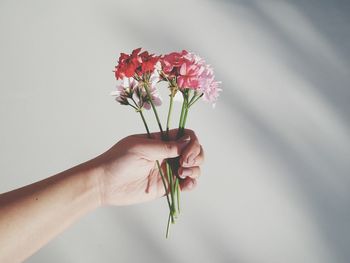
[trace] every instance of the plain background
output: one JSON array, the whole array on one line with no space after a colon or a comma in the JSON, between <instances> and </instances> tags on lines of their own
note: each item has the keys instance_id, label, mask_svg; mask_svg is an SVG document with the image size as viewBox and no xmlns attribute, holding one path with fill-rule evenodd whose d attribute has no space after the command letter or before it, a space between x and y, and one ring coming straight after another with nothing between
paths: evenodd
<instances>
[{"instance_id":1,"label":"plain background","mask_svg":"<svg viewBox=\"0 0 350 263\"><path fill-rule=\"evenodd\" d=\"M188 120L189 126L196 131L205 149L207 159L196 191L182 194L182 216L171 230L171 239L165 240L164 235L167 217L167 207L164 199L143 205L103 208L89 214L31 257L27 262L235 262L254 263L323 262L350 262L350 180L349 176L350 164L350 4L346 1L251 1L133 1L43 1L10 1L0 0L0 192L4 192L45 178L98 155L128 134L145 132L140 119L131 109L117 104L109 94L116 87L113 72L119 53L142 47L152 52L161 53L185 49L198 53L214 67L218 79L222 81L223 91L215 109L203 102L194 107ZM147 114L149 121L154 116Z\"/></svg>"}]
</instances>

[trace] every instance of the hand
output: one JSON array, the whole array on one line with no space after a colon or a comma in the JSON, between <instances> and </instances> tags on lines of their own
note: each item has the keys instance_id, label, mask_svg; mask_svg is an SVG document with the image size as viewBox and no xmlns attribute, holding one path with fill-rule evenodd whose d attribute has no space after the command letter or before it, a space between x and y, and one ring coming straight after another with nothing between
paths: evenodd
<instances>
[{"instance_id":1,"label":"hand","mask_svg":"<svg viewBox=\"0 0 350 263\"><path fill-rule=\"evenodd\" d=\"M152 138L148 138L146 134L132 135L125 138L120 141L107 151L93 160L103 172L98 179L100 189L101 205L126 205L140 203L152 200L165 195L165 190L156 162L157 160L161 163L164 171L164 159L180 156L180 167L178 171L180 178L180 186L181 190L190 190L196 186L196 180L200 175L200 166L204 159L203 150L195 134L192 130L185 130L185 135L181 138L177 140L163 141L160 138L160 133L153 133ZM169 132L170 138L176 138L177 128Z\"/></svg>"}]
</instances>

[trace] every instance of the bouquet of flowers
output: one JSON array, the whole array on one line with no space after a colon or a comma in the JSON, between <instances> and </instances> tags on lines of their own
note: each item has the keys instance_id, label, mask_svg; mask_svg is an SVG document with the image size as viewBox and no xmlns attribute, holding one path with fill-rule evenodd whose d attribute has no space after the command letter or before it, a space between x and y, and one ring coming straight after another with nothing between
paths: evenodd
<instances>
[{"instance_id":1,"label":"bouquet of flowers","mask_svg":"<svg viewBox=\"0 0 350 263\"><path fill-rule=\"evenodd\" d=\"M152 109L160 131L163 140L169 140L169 132L173 107L174 97L182 96L182 106L179 121L177 138L183 136L189 109L201 98L210 103L214 106L220 91L219 84L221 82L216 81L212 67L206 63L204 59L195 54L185 50L157 56L146 51L141 52L141 48L133 50L131 54L121 53L119 58L118 63L115 67L115 76L118 82L116 90L111 93L120 104L131 106L140 115L146 130L149 137L151 136L143 111ZM180 188L178 172L178 159L168 159L166 162L166 167L164 173L158 160L157 164L166 193L166 198L169 208L169 214L166 231L166 238L169 234L170 222L174 223L180 212ZM158 114L157 107L161 105L162 101L156 86L160 82L166 82L169 90L169 105L165 130L164 130Z\"/></svg>"}]
</instances>

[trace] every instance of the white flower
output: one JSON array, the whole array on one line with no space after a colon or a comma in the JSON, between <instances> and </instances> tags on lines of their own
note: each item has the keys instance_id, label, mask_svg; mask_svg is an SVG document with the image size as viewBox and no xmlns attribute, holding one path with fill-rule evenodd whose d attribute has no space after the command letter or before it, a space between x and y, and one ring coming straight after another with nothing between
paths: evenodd
<instances>
[{"instance_id":1,"label":"white flower","mask_svg":"<svg viewBox=\"0 0 350 263\"><path fill-rule=\"evenodd\" d=\"M116 101L124 105L128 105L129 103L127 99L132 97L135 89L136 89L138 85L138 81L137 81L133 78L126 78L126 77L121 80L121 82L116 86L116 90L111 92L112 97L113 96L116 96Z\"/></svg>"},{"instance_id":2,"label":"white flower","mask_svg":"<svg viewBox=\"0 0 350 263\"><path fill-rule=\"evenodd\" d=\"M116 90L111 92L111 96L116 96L116 101L124 105L128 105L130 104L138 108L142 108L149 109L151 108L146 90L138 81L133 78L124 77L116 87ZM161 98L156 88L156 84L158 83L160 79L158 71L154 70L150 77L149 83L150 85L148 88L153 102L155 106L160 106L162 102Z\"/></svg>"},{"instance_id":3,"label":"white flower","mask_svg":"<svg viewBox=\"0 0 350 263\"><path fill-rule=\"evenodd\" d=\"M160 77L158 71L159 70L154 70L150 77L149 84L150 82L150 86L148 88L151 95L151 98L155 106L159 106L162 104L162 100L158 91L156 88L156 84L160 81ZM150 102L149 104L148 99L146 91L144 89L145 102L143 106L144 106L144 108L149 110L151 107Z\"/></svg>"}]
</instances>

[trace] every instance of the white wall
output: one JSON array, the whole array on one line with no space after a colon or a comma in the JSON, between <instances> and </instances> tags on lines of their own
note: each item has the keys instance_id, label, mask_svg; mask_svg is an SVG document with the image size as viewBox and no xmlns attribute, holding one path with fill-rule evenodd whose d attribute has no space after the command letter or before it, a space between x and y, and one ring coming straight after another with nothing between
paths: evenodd
<instances>
[{"instance_id":1,"label":"white wall","mask_svg":"<svg viewBox=\"0 0 350 263\"><path fill-rule=\"evenodd\" d=\"M215 110L203 103L197 105L189 117L189 126L196 130L205 148L207 158L197 190L183 195L183 214L172 230L170 241L164 239L167 210L166 201L160 200L150 204L119 208L103 208L87 216L31 257L28 262L248 262L256 263L321 262L350 262L350 222L350 177L350 88L350 5L345 1L184 1L106 1L7 1L1 0L0 6L0 193L52 175L97 155L128 134L143 132L143 126L131 109L117 105L109 94L115 83L112 71L120 52L128 52L140 46L154 52L163 53L184 48L198 53L213 65L224 90Z\"/></svg>"}]
</instances>

